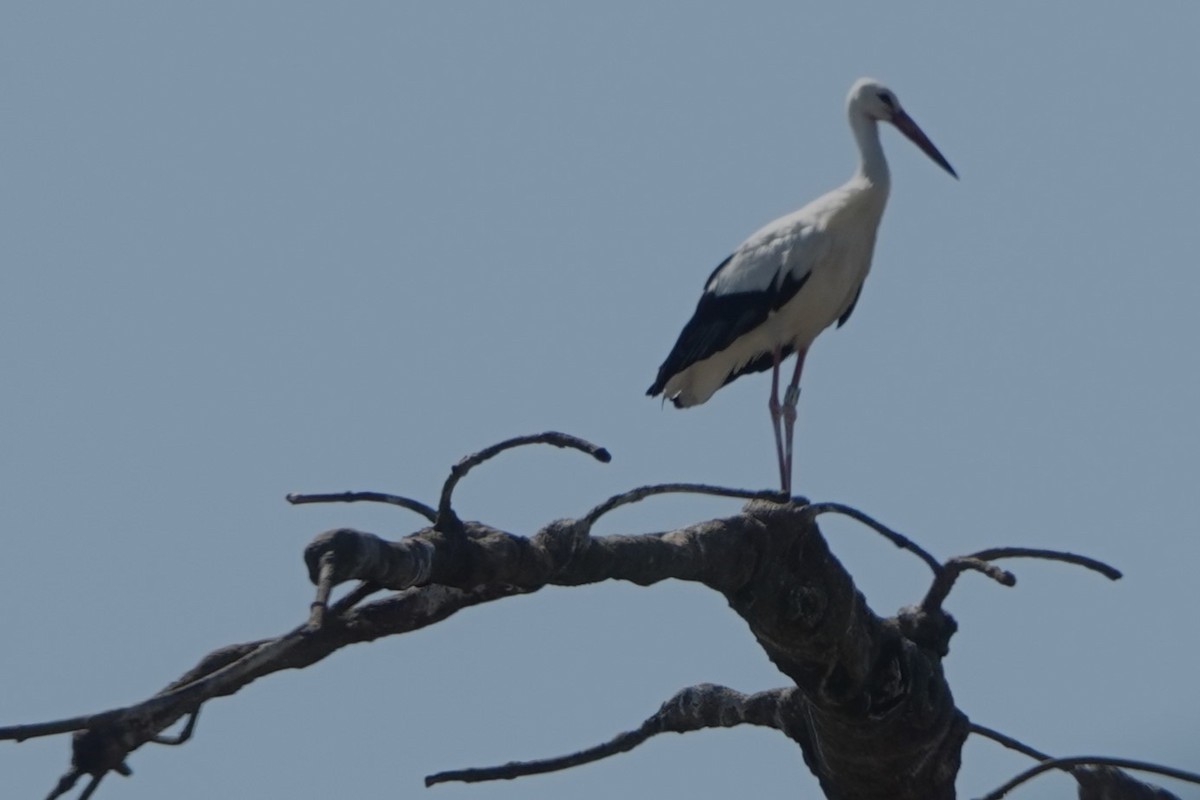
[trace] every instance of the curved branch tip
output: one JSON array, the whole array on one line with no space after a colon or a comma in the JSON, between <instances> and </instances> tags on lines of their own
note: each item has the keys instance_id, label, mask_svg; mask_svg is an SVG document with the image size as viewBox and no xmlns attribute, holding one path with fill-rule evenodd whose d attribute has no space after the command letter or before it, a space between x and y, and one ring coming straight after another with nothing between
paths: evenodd
<instances>
[{"instance_id":1,"label":"curved branch tip","mask_svg":"<svg viewBox=\"0 0 1200 800\"><path fill-rule=\"evenodd\" d=\"M505 451L518 447L536 444L545 444L561 448L574 449L586 453L602 463L611 462L611 455L608 450L579 437L556 431L549 431L543 433L515 437L505 440L465 457L452 466L449 475L444 483L436 515L435 527L445 530L447 525L454 529L461 529L461 525L453 511L451 503L452 494L457 484L470 470Z\"/></svg>"},{"instance_id":2,"label":"curved branch tip","mask_svg":"<svg viewBox=\"0 0 1200 800\"><path fill-rule=\"evenodd\" d=\"M983 550L964 557L984 561L991 561L1006 558L1029 558L1056 561L1073 564L1101 574L1114 581L1123 577L1121 571L1106 563L1090 557L1068 552L1037 548L1019 547L997 547Z\"/></svg>"},{"instance_id":3,"label":"curved branch tip","mask_svg":"<svg viewBox=\"0 0 1200 800\"><path fill-rule=\"evenodd\" d=\"M349 491L338 493L320 493L316 494L296 493L290 493L285 496L288 503L295 505L342 502L375 502L393 505L407 509L422 516L432 524L436 521L436 511L427 505L416 500L401 496L382 492L366 491L353 492Z\"/></svg>"},{"instance_id":4,"label":"curved branch tip","mask_svg":"<svg viewBox=\"0 0 1200 800\"><path fill-rule=\"evenodd\" d=\"M806 508L813 519L825 513L834 513L847 516L870 528L886 538L899 548L915 554L930 567L935 576L940 576L943 571L943 565L928 552L909 538L886 526L862 512L850 506L834 502L809 503Z\"/></svg>"},{"instance_id":5,"label":"curved branch tip","mask_svg":"<svg viewBox=\"0 0 1200 800\"><path fill-rule=\"evenodd\" d=\"M1054 758L1043 760L1037 765L1021 773L997 789L984 796L979 800L999 800L1020 785L1051 769L1063 769L1074 772L1077 767L1112 767L1147 772L1200 785L1200 774L1139 760L1101 756L1073 756L1075 757Z\"/></svg>"}]
</instances>

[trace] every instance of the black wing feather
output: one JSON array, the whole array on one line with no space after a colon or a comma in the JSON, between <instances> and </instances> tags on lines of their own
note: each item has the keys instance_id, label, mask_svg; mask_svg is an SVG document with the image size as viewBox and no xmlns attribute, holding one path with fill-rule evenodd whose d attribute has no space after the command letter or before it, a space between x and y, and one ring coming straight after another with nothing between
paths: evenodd
<instances>
[{"instance_id":1,"label":"black wing feather","mask_svg":"<svg viewBox=\"0 0 1200 800\"><path fill-rule=\"evenodd\" d=\"M670 353L659 369L656 380L647 391L648 396L657 396L673 376L695 364L731 346L738 338L763 324L771 311L778 310L796 294L810 277L806 274L795 279L786 274L782 285L762 291L716 295L707 291L701 296L694 314L685 326ZM771 368L773 360L769 353L754 359L727 377L725 384L741 375ZM726 259L709 277L706 288L715 276L731 259Z\"/></svg>"},{"instance_id":2,"label":"black wing feather","mask_svg":"<svg viewBox=\"0 0 1200 800\"><path fill-rule=\"evenodd\" d=\"M737 378L743 375L770 370L774 365L774 357L772 353L765 353L753 359L727 376L723 385L727 385ZM789 345L781 349L780 358L781 362L794 352L794 348Z\"/></svg>"},{"instance_id":3,"label":"black wing feather","mask_svg":"<svg viewBox=\"0 0 1200 800\"><path fill-rule=\"evenodd\" d=\"M864 284L860 283L853 300L839 318L836 327L838 328L842 327L849 319L857 304L861 295L863 286Z\"/></svg>"}]
</instances>

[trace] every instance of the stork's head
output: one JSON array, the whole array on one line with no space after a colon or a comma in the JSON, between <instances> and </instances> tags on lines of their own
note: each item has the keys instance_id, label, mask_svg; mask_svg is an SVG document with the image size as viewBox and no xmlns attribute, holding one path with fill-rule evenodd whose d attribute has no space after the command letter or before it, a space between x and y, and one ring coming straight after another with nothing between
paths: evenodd
<instances>
[{"instance_id":1,"label":"stork's head","mask_svg":"<svg viewBox=\"0 0 1200 800\"><path fill-rule=\"evenodd\" d=\"M850 115L860 115L872 120L891 123L941 167L954 177L958 177L956 172L915 122L902 108L894 92L875 79L869 78L859 78L852 87L847 98L847 108Z\"/></svg>"}]
</instances>

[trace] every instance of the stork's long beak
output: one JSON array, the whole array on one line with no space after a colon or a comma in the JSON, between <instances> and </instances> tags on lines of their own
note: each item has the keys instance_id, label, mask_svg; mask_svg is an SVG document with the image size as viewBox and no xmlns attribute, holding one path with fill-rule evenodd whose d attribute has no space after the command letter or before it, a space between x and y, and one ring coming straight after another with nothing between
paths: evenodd
<instances>
[{"instance_id":1,"label":"stork's long beak","mask_svg":"<svg viewBox=\"0 0 1200 800\"><path fill-rule=\"evenodd\" d=\"M952 176L958 178L957 173L945 158L912 118L904 110L898 110L892 120L893 124L911 141L915 144L929 157Z\"/></svg>"}]
</instances>

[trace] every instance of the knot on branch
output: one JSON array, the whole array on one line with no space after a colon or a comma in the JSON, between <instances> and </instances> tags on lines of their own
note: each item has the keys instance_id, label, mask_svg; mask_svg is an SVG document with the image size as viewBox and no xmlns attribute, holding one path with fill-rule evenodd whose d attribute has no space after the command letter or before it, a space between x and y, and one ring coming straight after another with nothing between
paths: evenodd
<instances>
[{"instance_id":1,"label":"knot on branch","mask_svg":"<svg viewBox=\"0 0 1200 800\"><path fill-rule=\"evenodd\" d=\"M347 528L338 528L317 534L304 550L304 557L311 583L318 583L323 563L332 563L331 584L335 585L353 579L368 580L379 571L393 545L376 535Z\"/></svg>"},{"instance_id":2,"label":"knot on branch","mask_svg":"<svg viewBox=\"0 0 1200 800\"><path fill-rule=\"evenodd\" d=\"M737 726L747 721L746 695L724 686L709 683L705 683L685 688L661 705L659 712L651 720L654 727L667 731L684 732L706 728L720 727L727 728Z\"/></svg>"},{"instance_id":3,"label":"knot on branch","mask_svg":"<svg viewBox=\"0 0 1200 800\"><path fill-rule=\"evenodd\" d=\"M792 588L786 595L782 615L785 620L803 629L812 629L818 626L825 615L828 604L828 595L813 585L799 585Z\"/></svg>"},{"instance_id":4,"label":"knot on branch","mask_svg":"<svg viewBox=\"0 0 1200 800\"><path fill-rule=\"evenodd\" d=\"M940 608L928 610L921 606L908 606L899 611L896 618L901 634L919 646L929 650L944 659L949 653L949 642L958 629L957 620Z\"/></svg>"},{"instance_id":5,"label":"knot on branch","mask_svg":"<svg viewBox=\"0 0 1200 800\"><path fill-rule=\"evenodd\" d=\"M568 568L577 554L583 551L590 539L590 526L586 520L566 519L559 519L548 524L532 537L531 543L535 551L545 553L551 563L551 579Z\"/></svg>"}]
</instances>

